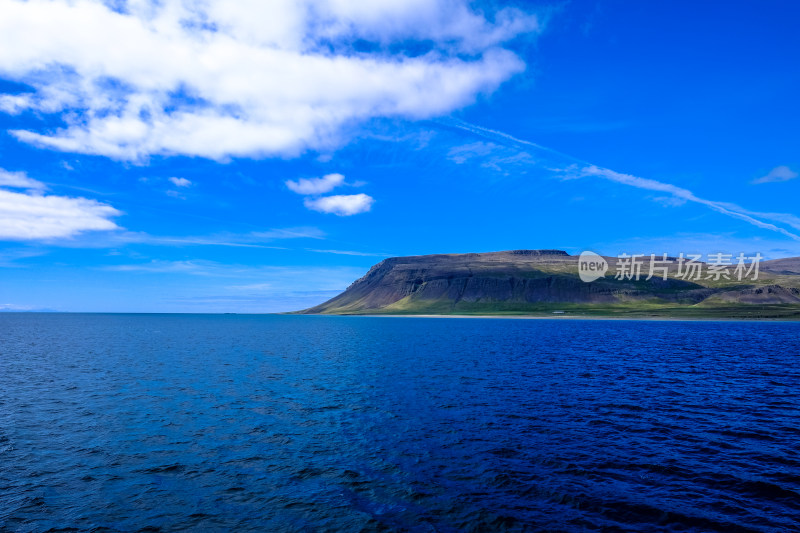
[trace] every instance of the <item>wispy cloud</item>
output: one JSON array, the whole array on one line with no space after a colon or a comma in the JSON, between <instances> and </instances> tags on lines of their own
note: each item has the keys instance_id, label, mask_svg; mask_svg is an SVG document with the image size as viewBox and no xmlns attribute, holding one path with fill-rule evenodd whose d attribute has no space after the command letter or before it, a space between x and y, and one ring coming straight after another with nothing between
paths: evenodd
<instances>
[{"instance_id":1,"label":"wispy cloud","mask_svg":"<svg viewBox=\"0 0 800 533\"><path fill-rule=\"evenodd\" d=\"M703 205L717 212L749 223L757 227L780 233L794 240L800 241L800 236L773 224L759 220L740 207L734 204L703 199L698 197L688 190L674 185L653 180L615 172L611 170L590 165L585 167L577 167L576 171L582 176L595 176L604 178L614 182L646 190L668 193L674 198ZM572 171L567 169L568 174Z\"/></svg>"},{"instance_id":2,"label":"wispy cloud","mask_svg":"<svg viewBox=\"0 0 800 533\"><path fill-rule=\"evenodd\" d=\"M10 172L0 168L0 186L4 187L29 190L34 191L42 191L47 188L44 183L33 179L27 176L26 172Z\"/></svg>"},{"instance_id":3,"label":"wispy cloud","mask_svg":"<svg viewBox=\"0 0 800 533\"><path fill-rule=\"evenodd\" d=\"M791 214L781 213L762 212L744 211L747 214L757 217L782 223L787 225L795 229L800 230L800 217Z\"/></svg>"},{"instance_id":4,"label":"wispy cloud","mask_svg":"<svg viewBox=\"0 0 800 533\"><path fill-rule=\"evenodd\" d=\"M144 263L113 265L101 268L104 270L123 272L132 272L155 273L163 274L170 273L176 273L207 276L218 275L217 270L216 263L204 261L174 261L153 260Z\"/></svg>"},{"instance_id":5,"label":"wispy cloud","mask_svg":"<svg viewBox=\"0 0 800 533\"><path fill-rule=\"evenodd\" d=\"M787 166L777 166L764 176L752 181L753 184L758 184L778 182L788 181L797 178L799 174L791 169Z\"/></svg>"},{"instance_id":6,"label":"wispy cloud","mask_svg":"<svg viewBox=\"0 0 800 533\"><path fill-rule=\"evenodd\" d=\"M704 256L718 252L736 255L743 253L747 256L753 256L758 252L767 260L800 255L800 243L792 242L772 234L765 234L765 238L759 237L742 238L732 232L728 233L679 233L662 236L651 236L591 243L591 248L612 256L623 253L636 254L666 253L671 256L677 256L681 253L696 253ZM583 250L574 250L578 253Z\"/></svg>"},{"instance_id":7,"label":"wispy cloud","mask_svg":"<svg viewBox=\"0 0 800 533\"><path fill-rule=\"evenodd\" d=\"M257 244L254 242L238 242L234 239L238 238L232 235L227 237L223 235L201 237L203 236L196 237L192 236L182 237L161 236L135 233L127 233L117 236L114 240L117 242L143 244L155 246L216 246L240 248L281 249L286 249L285 247Z\"/></svg>"},{"instance_id":8,"label":"wispy cloud","mask_svg":"<svg viewBox=\"0 0 800 533\"><path fill-rule=\"evenodd\" d=\"M489 143L479 141L451 148L446 157L457 164L463 164L468 161L478 158L482 167L491 169L504 174L508 175L521 164L530 164L534 162L532 156L526 152L517 150L509 149L508 147L489 142Z\"/></svg>"},{"instance_id":9,"label":"wispy cloud","mask_svg":"<svg viewBox=\"0 0 800 533\"><path fill-rule=\"evenodd\" d=\"M289 228L281 228L271 229L264 231L258 231L247 234L255 238L272 240L285 239L307 238L316 239L324 239L326 235L323 231L315 227L291 227Z\"/></svg>"},{"instance_id":10,"label":"wispy cloud","mask_svg":"<svg viewBox=\"0 0 800 533\"><path fill-rule=\"evenodd\" d=\"M499 148L496 144L479 141L473 143L452 147L448 152L447 157L449 159L457 164L462 164L476 157L484 157L494 153Z\"/></svg>"},{"instance_id":11,"label":"wispy cloud","mask_svg":"<svg viewBox=\"0 0 800 533\"><path fill-rule=\"evenodd\" d=\"M287 241L308 239L316 241L326 240L326 234L320 229L313 227L289 227L242 233L222 232L205 235L172 236L168 235L154 235L143 232L126 231L120 228L116 231L85 233L70 239L56 238L41 239L37 241L50 246L69 248L120 248L130 245L177 247L223 247L277 250L291 250L299 248L284 245Z\"/></svg>"},{"instance_id":12,"label":"wispy cloud","mask_svg":"<svg viewBox=\"0 0 800 533\"><path fill-rule=\"evenodd\" d=\"M296 193L306 195L316 195L326 193L343 184L345 179L344 175L337 173L332 173L319 178L302 178L295 181L288 179L285 183L290 190Z\"/></svg>"},{"instance_id":13,"label":"wispy cloud","mask_svg":"<svg viewBox=\"0 0 800 533\"><path fill-rule=\"evenodd\" d=\"M276 228L263 231L257 231L246 233L233 233L227 232L196 236L161 236L144 233L130 232L121 233L114 236L113 240L118 243L143 244L157 246L216 246L273 249L287 249L282 246L269 245L268 243L279 241L295 239L309 239L320 240L325 238L325 232L315 227L292 227L288 228Z\"/></svg>"},{"instance_id":14,"label":"wispy cloud","mask_svg":"<svg viewBox=\"0 0 800 533\"><path fill-rule=\"evenodd\" d=\"M367 257L387 257L391 254L365 252L344 250L326 249L308 249L308 251L319 253L326 253L340 255L360 256Z\"/></svg>"},{"instance_id":15,"label":"wispy cloud","mask_svg":"<svg viewBox=\"0 0 800 533\"><path fill-rule=\"evenodd\" d=\"M17 249L7 249L0 251L0 267L7 268L21 268L26 266L25 264L18 261L47 254L44 250L40 249L22 248Z\"/></svg>"},{"instance_id":16,"label":"wispy cloud","mask_svg":"<svg viewBox=\"0 0 800 533\"><path fill-rule=\"evenodd\" d=\"M786 223L789 219L793 221L797 218L789 214L766 214L753 212L731 203L710 200L699 197L687 189L668 183L621 173L597 166L577 158L533 142L514 137L506 133L486 128L454 119L438 121L444 126L463 130L505 146L527 146L553 157L553 170L568 179L587 177L597 177L635 188L667 194L678 202L689 202L702 205L718 213L741 220L760 228L779 233L796 241L800 241L800 236L772 223L766 222L763 219ZM661 197L662 204L665 199Z\"/></svg>"}]
</instances>

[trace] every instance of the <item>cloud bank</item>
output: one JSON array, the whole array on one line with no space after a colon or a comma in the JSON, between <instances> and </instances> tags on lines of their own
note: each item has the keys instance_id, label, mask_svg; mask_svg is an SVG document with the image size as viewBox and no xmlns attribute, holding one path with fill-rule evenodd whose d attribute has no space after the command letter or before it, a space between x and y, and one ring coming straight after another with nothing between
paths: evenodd
<instances>
[{"instance_id":1,"label":"cloud bank","mask_svg":"<svg viewBox=\"0 0 800 533\"><path fill-rule=\"evenodd\" d=\"M22 141L47 148L138 161L155 154L199 156L219 160L233 157L291 156L310 149L329 149L343 142L347 127L379 117L429 118L442 115L469 104L481 93L489 93L525 67L523 61L503 45L518 35L540 31L538 18L512 7L484 14L473 9L467 0L246 0L236 1L126 0L102 2L95 0L0 0L0 77L29 85L32 92L0 95L0 111L15 114L31 111L59 116L63 126L55 130L22 129L11 132Z\"/></svg>"}]
</instances>

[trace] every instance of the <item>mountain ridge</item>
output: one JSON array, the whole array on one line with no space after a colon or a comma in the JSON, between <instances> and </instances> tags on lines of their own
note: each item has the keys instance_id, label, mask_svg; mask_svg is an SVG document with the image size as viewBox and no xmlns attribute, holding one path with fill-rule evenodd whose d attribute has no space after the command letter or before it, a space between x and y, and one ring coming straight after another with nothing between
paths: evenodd
<instances>
[{"instance_id":1,"label":"mountain ridge","mask_svg":"<svg viewBox=\"0 0 800 533\"><path fill-rule=\"evenodd\" d=\"M675 258L668 258L668 279L616 279L611 275L618 269L620 258L604 257L610 268L606 275L590 283L582 281L578 274L578 257L561 250L520 249L495 252L456 254L438 254L387 258L373 266L342 293L322 304L297 312L304 314L551 314L556 311L574 315L659 316L685 316L777 318L800 318L800 258L787 258L760 262L759 280L713 279L686 280L677 278L679 264ZM642 272L646 276L649 257L645 257Z\"/></svg>"}]
</instances>

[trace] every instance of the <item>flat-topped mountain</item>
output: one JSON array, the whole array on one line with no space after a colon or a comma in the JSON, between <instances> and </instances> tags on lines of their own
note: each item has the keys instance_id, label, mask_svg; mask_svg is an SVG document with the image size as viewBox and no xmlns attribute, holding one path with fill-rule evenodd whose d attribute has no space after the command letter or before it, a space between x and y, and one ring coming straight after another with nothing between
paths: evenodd
<instances>
[{"instance_id":1,"label":"flat-topped mountain","mask_svg":"<svg viewBox=\"0 0 800 533\"><path fill-rule=\"evenodd\" d=\"M678 279L679 263L673 258L667 258L668 280L660 274L647 281L649 257L644 258L640 279L615 279L619 259L611 257L604 258L610 265L606 275L592 282L582 281L578 274L578 257L559 250L513 250L487 253L444 254L389 258L375 265L361 278L352 283L343 293L324 303L300 312L304 314L553 314L636 316L686 316L774 318L800 318L800 259L794 258L761 262L758 279L713 279Z\"/></svg>"}]
</instances>

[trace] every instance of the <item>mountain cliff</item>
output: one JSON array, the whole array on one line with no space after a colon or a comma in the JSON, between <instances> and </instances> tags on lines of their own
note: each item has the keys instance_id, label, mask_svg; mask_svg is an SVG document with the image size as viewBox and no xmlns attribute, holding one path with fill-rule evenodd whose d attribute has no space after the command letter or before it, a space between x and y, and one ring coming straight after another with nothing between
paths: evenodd
<instances>
[{"instance_id":1,"label":"mountain cliff","mask_svg":"<svg viewBox=\"0 0 800 533\"><path fill-rule=\"evenodd\" d=\"M666 281L658 276L646 281L647 267L645 263L640 280L619 280L614 278L618 258L605 257L610 269L605 276L590 283L582 281L578 274L578 257L559 250L513 250L489 253L447 254L390 258L375 265L361 278L352 283L343 293L322 304L299 312L305 314L553 314L640 316L679 316L800 318L800 258L761 262L758 280L705 279L688 281L676 278L678 263L673 258L668 265L670 275Z\"/></svg>"}]
</instances>

